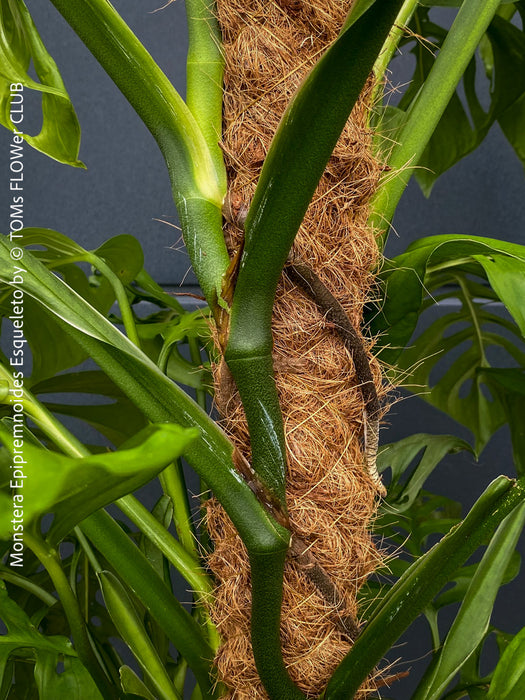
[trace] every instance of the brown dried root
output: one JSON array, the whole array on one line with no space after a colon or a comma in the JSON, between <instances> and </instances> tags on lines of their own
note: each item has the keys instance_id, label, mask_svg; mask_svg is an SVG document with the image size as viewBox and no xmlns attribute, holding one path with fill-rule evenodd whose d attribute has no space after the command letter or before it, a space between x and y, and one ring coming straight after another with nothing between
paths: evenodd
<instances>
[{"instance_id":1,"label":"brown dried root","mask_svg":"<svg viewBox=\"0 0 525 700\"><path fill-rule=\"evenodd\" d=\"M351 355L334 332L334 324L319 311L317 305L283 276L277 294L273 318L274 364L287 441L289 518L298 550L288 560L285 573L281 635L284 658L293 679L310 697L318 695L350 646L358 626L357 595L360 586L382 561L368 530L376 509L376 485L363 466L362 438L366 405ZM217 0L226 60L223 146L229 177L229 210L225 233L232 255L242 245L242 231L234 223L251 200L265 155L282 114L302 78L338 33L352 2L347 0ZM336 147L297 236L292 256L305 262L340 303L354 328L358 328L379 255L372 231L367 227L368 203L376 187L381 168L371 154L367 120L371 83L355 108ZM257 676L250 645L250 578L246 551L221 506L214 499L207 504L208 527L215 546L208 562L217 579L216 600L212 613L224 641L216 659L220 676L230 689L229 697L238 700L257 700L267 698ZM216 406L223 418L222 424L246 460L250 461L249 436L240 400L222 365L215 366ZM384 395L379 367L364 340L378 399ZM363 698L378 685L370 678L356 697ZM319 589L327 583L333 587L322 594Z\"/></svg>"},{"instance_id":2,"label":"brown dried root","mask_svg":"<svg viewBox=\"0 0 525 700\"><path fill-rule=\"evenodd\" d=\"M287 266L286 271L291 280L299 286L313 300L329 322L333 323L335 331L343 341L353 360L356 375L365 402L364 417L364 447L366 464L369 474L376 485L380 494L386 497L386 490L378 473L376 464L378 448L380 416L380 404L366 352L362 340L348 318L342 306L310 268L300 261L294 261Z\"/></svg>"}]
</instances>

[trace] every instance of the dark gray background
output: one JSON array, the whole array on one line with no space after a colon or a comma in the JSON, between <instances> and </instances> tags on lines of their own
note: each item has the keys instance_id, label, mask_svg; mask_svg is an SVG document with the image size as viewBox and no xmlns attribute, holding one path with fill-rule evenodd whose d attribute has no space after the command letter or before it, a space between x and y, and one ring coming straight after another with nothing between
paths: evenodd
<instances>
[{"instance_id":1,"label":"dark gray background","mask_svg":"<svg viewBox=\"0 0 525 700\"><path fill-rule=\"evenodd\" d=\"M49 2L26 0L47 48L56 60L75 107L83 130L80 156L89 170L67 168L25 147L25 225L54 228L92 249L110 237L122 233L134 234L144 246L147 268L157 281L166 286L190 288L196 284L186 254L180 250L179 232L168 224L176 224L177 220L164 163L153 139L117 89ZM521 165L497 127L492 130L482 147L439 179L428 201L412 181L398 209L386 254L395 255L420 236L447 233L465 233L524 242L525 184ZM184 5L181 0L155 13L162 0L114 0L115 7L121 12L183 95L185 76L184 60L187 48ZM447 458L430 480L428 487L470 506L489 481L500 473L513 474L507 429L500 430L476 464L464 454ZM412 396L394 405L381 438L384 443L418 432L468 434L442 414ZM399 700L409 699L425 661L418 658L428 646L425 625L419 620L390 656L390 661L403 656L403 662L395 669L413 668L410 677L383 694ZM525 601L522 578L507 586L497 602L493 623L509 632L517 632L525 623ZM5 231L8 223L8 168L3 167L0 194L1 229ZM392 82L402 84L409 76L410 58L397 59ZM0 149L8 163L9 132L0 130ZM32 126L39 128L35 115Z\"/></svg>"}]
</instances>

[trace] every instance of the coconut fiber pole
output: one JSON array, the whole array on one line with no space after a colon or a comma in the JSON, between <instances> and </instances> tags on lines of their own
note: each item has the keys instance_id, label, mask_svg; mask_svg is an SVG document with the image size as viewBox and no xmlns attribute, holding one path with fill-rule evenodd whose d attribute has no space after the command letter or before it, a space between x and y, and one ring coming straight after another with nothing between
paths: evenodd
<instances>
[{"instance_id":1,"label":"coconut fiber pole","mask_svg":"<svg viewBox=\"0 0 525 700\"><path fill-rule=\"evenodd\" d=\"M285 274L279 284L272 318L274 368L287 445L287 506L294 540L285 570L281 633L284 659L292 678L307 694L319 694L358 634L359 622L356 600L358 589L381 560L369 533L370 521L376 512L378 485L366 468L363 433L368 404L354 366L355 359L329 317L297 279ZM293 93L328 45L338 37L352 3L328 0L304 3L299 0L218 0L218 13L226 56L223 141L228 177L229 204L226 237L232 257L243 242L243 214L251 202L269 145ZM370 197L374 194L381 168L371 153L367 118L372 87L369 83L355 107L330 160L294 244L291 259L309 267L331 295L337 299L360 338L359 328L378 253L374 236L367 224ZM219 582L213 614L223 641L217 660L220 676L239 699L265 698L250 648L250 570L247 556L233 526L218 503L212 500L208 505L208 525L216 547L208 562ZM239 396L224 363L215 368L216 404L223 417L223 425L243 454L250 460L248 429ZM376 395L382 393L380 368L365 345Z\"/></svg>"}]
</instances>

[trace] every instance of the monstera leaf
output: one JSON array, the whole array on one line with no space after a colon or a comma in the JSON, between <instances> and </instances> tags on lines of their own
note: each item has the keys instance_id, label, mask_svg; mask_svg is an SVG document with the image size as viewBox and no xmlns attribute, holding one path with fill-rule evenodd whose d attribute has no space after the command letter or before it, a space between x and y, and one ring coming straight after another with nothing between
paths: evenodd
<instances>
[{"instance_id":1,"label":"monstera leaf","mask_svg":"<svg viewBox=\"0 0 525 700\"><path fill-rule=\"evenodd\" d=\"M428 402L440 409L471 430L475 437L477 452L481 451L494 431L506 421L498 392L489 390L486 370L500 364L525 366L523 335L525 328L522 301L525 294L525 247L487 238L460 236L435 236L421 239L410 246L405 253L386 263L381 275L385 293L382 309L370 311L370 325L381 346L380 357L390 363L396 362L401 371L405 373L405 384ZM428 323L429 315L433 319L422 332L412 338L419 319ZM502 302L511 317L505 314L497 302ZM440 305L447 310L441 313ZM518 417L509 415L513 421Z\"/></svg>"},{"instance_id":2,"label":"monstera leaf","mask_svg":"<svg viewBox=\"0 0 525 700\"><path fill-rule=\"evenodd\" d=\"M57 543L78 523L96 510L142 486L183 453L185 449L200 432L195 429L184 429L172 424L149 426L119 451L75 459L28 444L24 445L24 463L19 470L0 465L2 482L6 486L23 480L24 518L27 525L33 520L45 513L52 512L55 516L48 538ZM0 535L4 538L10 534L13 509L12 498L3 493L0 520ZM6 447L12 451L11 436L4 428L0 435Z\"/></svg>"},{"instance_id":3,"label":"monstera leaf","mask_svg":"<svg viewBox=\"0 0 525 700\"><path fill-rule=\"evenodd\" d=\"M34 677L41 697L52 697L57 700L101 700L101 696L90 675L78 659L69 638L61 636L47 636L40 633L25 612L9 597L4 583L0 580L0 619L8 630L0 636L0 688L10 689L13 697L25 697L17 682L13 682L11 677L16 663L22 663L26 669L28 661L34 661ZM63 671L57 674L57 664L63 662Z\"/></svg>"},{"instance_id":4,"label":"monstera leaf","mask_svg":"<svg viewBox=\"0 0 525 700\"><path fill-rule=\"evenodd\" d=\"M18 111L19 98L14 98L11 106L12 95L23 96L23 88L39 91L42 95L42 127L40 133L34 136L24 134L25 141L39 151L60 162L77 167L85 167L78 157L80 142L80 127L73 107L55 62L45 48L23 0L6 0L0 4L0 123L11 130L24 131L23 122L17 123L23 113ZM40 82L33 80L28 72L31 61ZM15 155L21 145L14 142L11 148ZM17 86L16 92L11 90L12 84ZM12 106L13 114L9 114Z\"/></svg>"}]
</instances>

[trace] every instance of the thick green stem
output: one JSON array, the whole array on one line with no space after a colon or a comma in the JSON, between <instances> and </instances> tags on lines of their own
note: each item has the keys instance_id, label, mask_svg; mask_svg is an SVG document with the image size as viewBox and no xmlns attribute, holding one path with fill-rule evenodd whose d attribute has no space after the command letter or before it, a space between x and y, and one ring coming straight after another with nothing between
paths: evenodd
<instances>
[{"instance_id":1,"label":"thick green stem","mask_svg":"<svg viewBox=\"0 0 525 700\"><path fill-rule=\"evenodd\" d=\"M24 258L25 269L24 292L35 298L78 343L152 422L176 422L185 427L198 426L202 435L187 447L185 457L194 470L208 483L235 525L250 555L265 554L268 570L280 571L278 567L272 567L272 551L280 559L282 550L288 548L290 533L274 519L257 498L236 467L233 445L213 421L181 390L166 378L154 364L106 319L52 274L28 252ZM155 611L152 615L170 638L183 636L175 644L193 667L196 660L191 650L186 654L186 646L197 634L188 635L185 626L173 626L176 604L170 592L168 600L158 598L168 590L159 577L153 582L151 567L139 567L140 553L129 552L122 566L116 565L120 573L126 570L127 580L147 607ZM109 560L132 543L119 527L109 529L113 521L102 511L91 516L82 523L82 529ZM276 577L272 586L272 594L266 601L274 613L252 621L262 637L278 645L278 622L283 579ZM9 251L12 246L5 237L0 237L0 279L9 284L13 277L13 263ZM276 667L284 687L290 682L283 665ZM139 576L130 583L134 564ZM264 585L252 577L254 589ZM274 657L281 654L278 646L271 650ZM265 570L259 567L257 576L265 576ZM105 536L106 517L111 521ZM158 593L160 583L164 592ZM164 627L170 623L169 633Z\"/></svg>"},{"instance_id":2,"label":"thick green stem","mask_svg":"<svg viewBox=\"0 0 525 700\"><path fill-rule=\"evenodd\" d=\"M104 698L108 700L113 698L117 700L119 696L117 689L112 685L99 664L95 655L88 636L86 626L77 600L70 586L66 575L63 570L57 552L39 538L26 530L25 539L27 544L48 572L64 609L70 628L74 644L79 657L83 664L89 672Z\"/></svg>"},{"instance_id":3,"label":"thick green stem","mask_svg":"<svg viewBox=\"0 0 525 700\"><path fill-rule=\"evenodd\" d=\"M450 100L480 41L500 4L500 0L464 0L431 70L419 94L410 108L405 122L395 139L395 144L389 156L388 164L390 171L386 173L372 203L372 213L368 221L377 231L382 233L384 244L397 205L411 176L412 170L417 165L424 150Z\"/></svg>"},{"instance_id":4,"label":"thick green stem","mask_svg":"<svg viewBox=\"0 0 525 700\"><path fill-rule=\"evenodd\" d=\"M224 57L221 48L222 39L216 13L215 0L185 0L188 29L189 46L187 60L187 79L186 102L205 138L216 170L220 187L225 193L227 184L223 155L218 143L222 140L222 110Z\"/></svg>"},{"instance_id":5,"label":"thick green stem","mask_svg":"<svg viewBox=\"0 0 525 700\"><path fill-rule=\"evenodd\" d=\"M211 154L205 138L191 111L144 47L107 0L50 0L60 12L120 89L155 138L165 158L180 219L185 243L201 287L210 305L216 308L221 291L221 281L229 260L222 232L222 203L225 193L224 173L217 171L216 157Z\"/></svg>"},{"instance_id":6,"label":"thick green stem","mask_svg":"<svg viewBox=\"0 0 525 700\"><path fill-rule=\"evenodd\" d=\"M280 551L270 550L250 553L250 562L252 582L252 606L251 629L252 645L257 669L270 700L306 700L306 696L295 685L289 677L280 652L280 612L282 592L282 581L287 547L282 547ZM264 625L259 624L261 620L265 621ZM278 596L279 605L275 604Z\"/></svg>"}]
</instances>

